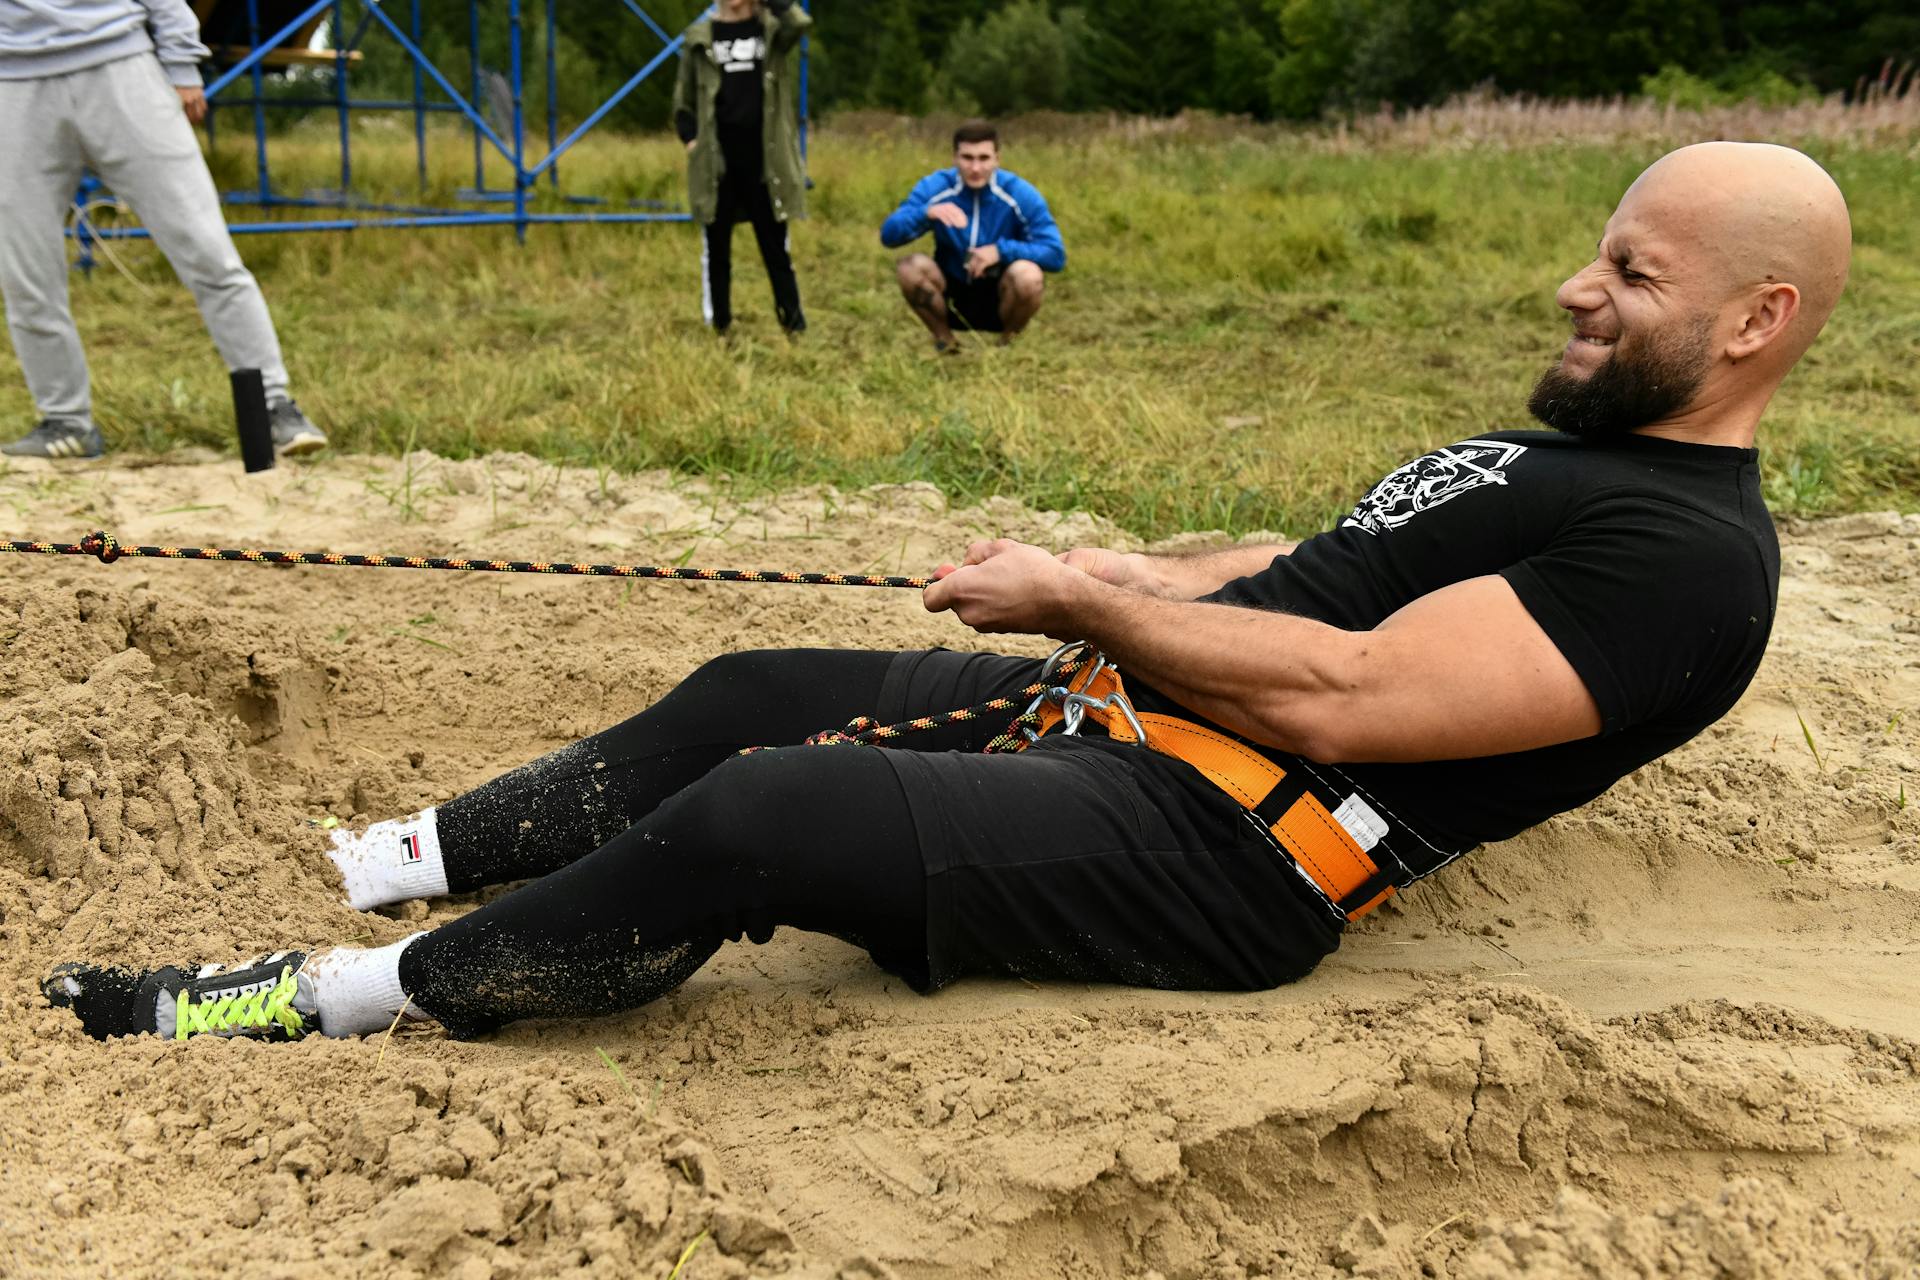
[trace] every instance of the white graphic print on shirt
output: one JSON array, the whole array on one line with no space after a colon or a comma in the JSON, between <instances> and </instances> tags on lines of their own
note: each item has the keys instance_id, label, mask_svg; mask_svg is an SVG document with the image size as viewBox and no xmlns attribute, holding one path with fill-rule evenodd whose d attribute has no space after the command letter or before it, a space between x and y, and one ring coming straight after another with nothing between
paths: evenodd
<instances>
[{"instance_id":1,"label":"white graphic print on shirt","mask_svg":"<svg viewBox=\"0 0 1920 1280\"><path fill-rule=\"evenodd\" d=\"M712 47L714 58L726 72L752 72L756 63L764 59L765 51L764 40L758 36L735 40L715 40Z\"/></svg>"},{"instance_id":2,"label":"white graphic print on shirt","mask_svg":"<svg viewBox=\"0 0 1920 1280\"><path fill-rule=\"evenodd\" d=\"M1528 446L1492 441L1472 440L1437 450L1400 467L1380 481L1342 522L1342 527L1357 527L1375 535L1400 527L1422 511L1432 509L1461 494L1487 485L1505 485L1508 481L1504 470L1526 451Z\"/></svg>"}]
</instances>

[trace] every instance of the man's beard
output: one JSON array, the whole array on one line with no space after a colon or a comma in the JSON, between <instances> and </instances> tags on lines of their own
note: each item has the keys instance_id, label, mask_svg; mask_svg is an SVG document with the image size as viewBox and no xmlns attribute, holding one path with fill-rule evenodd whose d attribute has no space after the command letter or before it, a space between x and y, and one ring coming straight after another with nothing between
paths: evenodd
<instances>
[{"instance_id":1,"label":"man's beard","mask_svg":"<svg viewBox=\"0 0 1920 1280\"><path fill-rule=\"evenodd\" d=\"M1685 326L1641 345L1622 339L1598 369L1584 379L1569 372L1561 361L1542 374L1529 396L1528 409L1544 425L1569 434L1596 441L1617 438L1674 413L1688 403L1700 387L1709 368L1713 318L1701 316Z\"/></svg>"}]
</instances>

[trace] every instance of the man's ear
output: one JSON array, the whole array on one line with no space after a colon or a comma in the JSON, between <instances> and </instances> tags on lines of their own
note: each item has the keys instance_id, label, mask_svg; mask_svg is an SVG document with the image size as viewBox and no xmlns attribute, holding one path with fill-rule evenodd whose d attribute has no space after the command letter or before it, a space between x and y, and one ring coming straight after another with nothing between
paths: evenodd
<instances>
[{"instance_id":1,"label":"man's ear","mask_svg":"<svg viewBox=\"0 0 1920 1280\"><path fill-rule=\"evenodd\" d=\"M1771 283L1758 286L1745 298L1745 309L1740 315L1733 335L1726 348L1727 356L1736 361L1757 354L1783 335L1797 315L1800 304L1800 292L1796 286L1786 283Z\"/></svg>"}]
</instances>

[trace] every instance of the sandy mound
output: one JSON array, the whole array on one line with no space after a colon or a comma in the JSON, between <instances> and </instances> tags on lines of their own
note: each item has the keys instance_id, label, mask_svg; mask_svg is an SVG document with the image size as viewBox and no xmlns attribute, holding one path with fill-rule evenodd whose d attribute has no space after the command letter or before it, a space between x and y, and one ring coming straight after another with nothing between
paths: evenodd
<instances>
[{"instance_id":1,"label":"sandy mound","mask_svg":"<svg viewBox=\"0 0 1920 1280\"><path fill-rule=\"evenodd\" d=\"M1883 515L1789 529L1780 628L1756 688L1726 722L1582 811L1466 860L1372 919L1308 982L1261 996L1204 996L974 982L920 999L832 941L784 934L766 948L735 947L659 1006L584 1026L523 1026L483 1044L453 1044L427 1028L336 1044L92 1043L38 1001L36 979L61 958L226 959L276 947L383 941L469 908L462 900L362 916L340 905L319 829L429 804L643 706L709 655L759 644L975 645L902 592L5 557L0 563L0 1187L0 1274L34 1275L665 1276L692 1245L683 1275L1186 1277L1905 1276L1920 1268L1920 1010L1911 999L1920 925L1920 821L1907 797L1920 762L1920 519ZM744 501L663 476L604 480L506 456L455 465L420 456L403 465L348 460L248 479L219 464L0 473L11 535L70 539L101 526L127 541L916 573L979 533L1124 544L1115 531L1006 504L955 512L922 486Z\"/></svg>"}]
</instances>

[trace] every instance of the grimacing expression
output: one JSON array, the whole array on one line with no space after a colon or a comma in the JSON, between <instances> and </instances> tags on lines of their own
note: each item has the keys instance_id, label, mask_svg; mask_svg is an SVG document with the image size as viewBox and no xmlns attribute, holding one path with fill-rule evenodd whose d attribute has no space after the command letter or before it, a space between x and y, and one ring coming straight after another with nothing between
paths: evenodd
<instances>
[{"instance_id":1,"label":"grimacing expression","mask_svg":"<svg viewBox=\"0 0 1920 1280\"><path fill-rule=\"evenodd\" d=\"M998 167L999 161L997 144L993 142L962 142L955 147L955 163L966 186L972 190L987 187Z\"/></svg>"},{"instance_id":2,"label":"grimacing expression","mask_svg":"<svg viewBox=\"0 0 1920 1280\"><path fill-rule=\"evenodd\" d=\"M1712 364L1714 317L1705 314L1686 320L1677 319L1658 329L1621 335L1598 366L1585 373L1573 372L1564 356L1540 377L1529 396L1528 407L1533 416L1550 428L1588 439L1603 440L1624 435L1674 414L1693 399Z\"/></svg>"},{"instance_id":3,"label":"grimacing expression","mask_svg":"<svg viewBox=\"0 0 1920 1280\"><path fill-rule=\"evenodd\" d=\"M1572 331L1558 361L1540 377L1528 400L1529 411L1547 426L1589 439L1620 436L1665 419L1691 402L1712 369L1715 327L1725 291L1717 274L1706 267L1708 254L1688 236L1685 209L1677 210L1660 185L1643 180L1630 189L1606 225L1592 261L1563 282L1554 301L1570 315Z\"/></svg>"}]
</instances>

